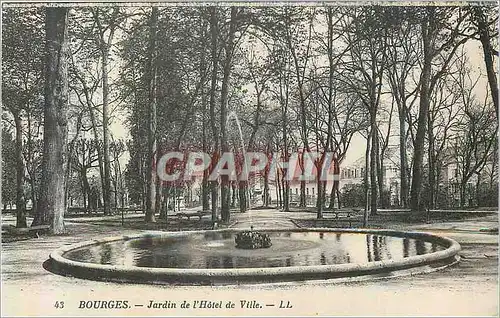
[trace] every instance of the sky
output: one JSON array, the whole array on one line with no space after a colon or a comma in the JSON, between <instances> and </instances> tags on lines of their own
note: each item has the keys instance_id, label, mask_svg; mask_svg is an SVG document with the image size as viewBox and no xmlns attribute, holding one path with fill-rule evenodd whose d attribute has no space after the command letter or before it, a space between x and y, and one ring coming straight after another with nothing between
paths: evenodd
<instances>
[{"instance_id":1,"label":"sky","mask_svg":"<svg viewBox=\"0 0 500 318\"><path fill-rule=\"evenodd\" d=\"M484 98L487 87L487 80L482 51L482 48L479 41L471 40L465 44L464 49L468 56L472 65L476 70L477 74L481 74L483 75L476 90L476 94L481 101ZM347 166L351 165L356 161L364 157L366 146L366 140L361 134L356 134L353 138L351 144L342 165ZM114 119L111 123L111 132L114 139L126 139L130 138L128 129L125 123L126 113L122 111L119 113L115 113ZM396 112L393 116L393 122L392 132L397 133L398 131L398 117ZM390 147L397 147L399 140L397 135L393 135L390 139ZM114 67L110 75L111 78L116 78L118 75L118 71L119 67ZM128 154L125 154L120 161L125 164L128 160ZM250 87L249 94L253 91Z\"/></svg>"}]
</instances>

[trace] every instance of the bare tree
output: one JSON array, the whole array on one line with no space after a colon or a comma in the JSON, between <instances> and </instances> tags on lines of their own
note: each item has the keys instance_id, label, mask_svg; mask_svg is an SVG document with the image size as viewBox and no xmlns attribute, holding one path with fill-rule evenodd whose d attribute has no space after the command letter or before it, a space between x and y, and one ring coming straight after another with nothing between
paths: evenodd
<instances>
[{"instance_id":1,"label":"bare tree","mask_svg":"<svg viewBox=\"0 0 500 318\"><path fill-rule=\"evenodd\" d=\"M146 193L146 205L145 222L155 222L156 185L156 170L157 134L156 101L156 38L158 15L158 7L152 7L149 25L149 36L148 57L147 76L149 96L149 111L148 122L149 126L148 135L148 149L146 179L147 188Z\"/></svg>"},{"instance_id":2,"label":"bare tree","mask_svg":"<svg viewBox=\"0 0 500 318\"><path fill-rule=\"evenodd\" d=\"M43 11L37 8L4 8L2 15L2 102L5 112L2 119L12 124L15 132L15 145L13 153L15 158L15 173L16 183L15 187L16 197L16 227L26 227L26 196L25 189L26 169L28 172L30 181L32 202L36 205L35 180L34 169L37 153L34 139L38 137L37 133L41 123L41 111L40 102L43 86ZM37 207L33 206L33 210Z\"/></svg>"},{"instance_id":3,"label":"bare tree","mask_svg":"<svg viewBox=\"0 0 500 318\"><path fill-rule=\"evenodd\" d=\"M36 217L32 223L36 224L50 224L52 233L59 234L64 232L64 215L67 208L65 200L65 183L67 128L68 90L68 45L67 40L68 8L60 7L47 7L46 12L46 55L45 90L44 137L44 153L42 167L42 178L40 199Z\"/></svg>"},{"instance_id":4,"label":"bare tree","mask_svg":"<svg viewBox=\"0 0 500 318\"><path fill-rule=\"evenodd\" d=\"M417 99L419 86L414 79L415 73L418 68L418 62L421 57L420 36L418 29L412 27L412 22L405 18L405 9L396 7L391 9L395 17L397 22L391 25L391 29L392 36L388 37L387 59L388 66L386 71L388 84L390 88L391 94L397 106L399 127L399 150L400 190L400 203L402 207L408 207L409 201L409 180L411 164L409 162L408 135L413 132L413 127L411 117L411 110Z\"/></svg>"},{"instance_id":5,"label":"bare tree","mask_svg":"<svg viewBox=\"0 0 500 318\"><path fill-rule=\"evenodd\" d=\"M456 159L457 175L459 177L460 191L460 206L465 207L466 190L467 184L474 174L479 175L486 165L491 162L497 139L498 124L491 121L492 116L496 113L490 97L487 93L483 101L478 100L474 92L475 88L478 84L479 78L474 76L468 67L465 61L461 61L459 67L457 74L453 76L458 89L463 107L463 116L453 133L454 137L450 138L450 142L453 154Z\"/></svg>"},{"instance_id":6,"label":"bare tree","mask_svg":"<svg viewBox=\"0 0 500 318\"><path fill-rule=\"evenodd\" d=\"M383 9L377 9L368 8L356 10L346 22L345 40L349 45L349 59L344 66L349 75L345 77L346 84L350 87L351 91L358 96L365 107L369 115L370 131L371 136L370 161L370 186L371 194L370 213L374 215L377 213L378 197L377 168L377 158L379 150L378 125L377 115L381 101L382 87L382 83L387 62L386 56L387 40L388 38L387 29L380 20L384 13Z\"/></svg>"},{"instance_id":7,"label":"bare tree","mask_svg":"<svg viewBox=\"0 0 500 318\"><path fill-rule=\"evenodd\" d=\"M430 99L430 107L427 120L428 124L427 134L428 144L428 167L429 171L428 182L428 193L429 195L427 205L430 210L436 206L436 195L438 188L438 184L441 179L441 171L445 161L447 152L446 150L447 142L450 137L451 131L457 124L457 118L460 114L461 107L460 98L460 94L455 93L461 89L456 85L446 84L450 79L450 75L437 80L436 88L433 92Z\"/></svg>"},{"instance_id":8,"label":"bare tree","mask_svg":"<svg viewBox=\"0 0 500 318\"><path fill-rule=\"evenodd\" d=\"M109 115L110 111L109 106L109 97L110 93L109 82L109 71L108 67L109 61L109 57L114 36L116 30L118 25L118 17L120 13L119 7L113 8L109 17L108 18L106 12L98 8L92 11L97 27L99 50L101 55L102 95L103 141L103 154L104 182L103 191L104 213L106 215L111 214L111 174L109 148ZM103 17L107 20L107 25L103 24Z\"/></svg>"},{"instance_id":9,"label":"bare tree","mask_svg":"<svg viewBox=\"0 0 500 318\"><path fill-rule=\"evenodd\" d=\"M422 8L422 16L420 25L423 50L422 57L422 69L420 77L419 111L418 116L417 128L414 145L414 159L410 198L410 205L412 210L417 211L422 208L421 196L421 192L423 181L423 163L425 139L427 127L427 121L431 96L434 89L439 78L445 74L447 69L455 54L456 50L466 42L468 38L461 35L461 29L465 20L466 22L467 14L457 8L441 7L429 7ZM433 64L439 59L439 69L433 74ZM452 29L443 33L444 29Z\"/></svg>"},{"instance_id":10,"label":"bare tree","mask_svg":"<svg viewBox=\"0 0 500 318\"><path fill-rule=\"evenodd\" d=\"M473 13L473 23L477 26L477 31L483 50L483 56L487 73L488 81L494 106L495 106L497 119L498 117L498 107L499 109L498 97L499 93L498 88L497 78L493 61L493 57L494 55L498 57L498 51L493 48L492 40L498 37L498 31L496 27L498 23L498 10L494 7L470 6Z\"/></svg>"}]
</instances>

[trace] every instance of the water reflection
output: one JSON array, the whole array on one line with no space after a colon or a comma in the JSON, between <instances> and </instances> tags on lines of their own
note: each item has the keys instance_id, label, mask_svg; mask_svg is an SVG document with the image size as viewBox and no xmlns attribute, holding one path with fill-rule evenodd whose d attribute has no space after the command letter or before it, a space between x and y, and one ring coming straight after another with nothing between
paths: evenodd
<instances>
[{"instance_id":1,"label":"water reflection","mask_svg":"<svg viewBox=\"0 0 500 318\"><path fill-rule=\"evenodd\" d=\"M410 239L408 238L404 238L403 241L403 257L405 257L405 258L410 256Z\"/></svg>"},{"instance_id":2,"label":"water reflection","mask_svg":"<svg viewBox=\"0 0 500 318\"><path fill-rule=\"evenodd\" d=\"M388 260L393 258L390 249L388 248L387 241L387 236L380 236L381 241L381 245L382 253L386 255Z\"/></svg>"},{"instance_id":3,"label":"water reflection","mask_svg":"<svg viewBox=\"0 0 500 318\"><path fill-rule=\"evenodd\" d=\"M368 262L371 262L373 258L372 257L370 242L371 235L369 234L367 234L366 237L366 244L367 256Z\"/></svg>"},{"instance_id":4,"label":"water reflection","mask_svg":"<svg viewBox=\"0 0 500 318\"><path fill-rule=\"evenodd\" d=\"M418 240L414 240L415 244L417 255L422 255L427 253L427 251L426 246L424 241Z\"/></svg>"},{"instance_id":5,"label":"water reflection","mask_svg":"<svg viewBox=\"0 0 500 318\"><path fill-rule=\"evenodd\" d=\"M296 233L288 232L269 233L274 243L270 248L254 250L242 250L234 247L234 232L207 232L204 233L170 237L149 237L124 241L119 241L86 247L68 252L63 256L77 261L106 264L146 267L171 268L246 268L327 265L347 263L360 263L402 258L441 250L444 248L436 244L412 239L378 235L353 233L307 232Z\"/></svg>"},{"instance_id":6,"label":"water reflection","mask_svg":"<svg viewBox=\"0 0 500 318\"><path fill-rule=\"evenodd\" d=\"M373 251L374 257L374 261L379 261L382 259L381 256L380 251L380 247L379 236L374 235L373 237L372 235Z\"/></svg>"},{"instance_id":7,"label":"water reflection","mask_svg":"<svg viewBox=\"0 0 500 318\"><path fill-rule=\"evenodd\" d=\"M99 253L100 255L100 263L103 264L111 264L112 254L112 245L110 244L106 244L102 246Z\"/></svg>"},{"instance_id":8,"label":"water reflection","mask_svg":"<svg viewBox=\"0 0 500 318\"><path fill-rule=\"evenodd\" d=\"M436 243L432 243L431 248L431 252L436 252L438 249L438 245Z\"/></svg>"}]
</instances>

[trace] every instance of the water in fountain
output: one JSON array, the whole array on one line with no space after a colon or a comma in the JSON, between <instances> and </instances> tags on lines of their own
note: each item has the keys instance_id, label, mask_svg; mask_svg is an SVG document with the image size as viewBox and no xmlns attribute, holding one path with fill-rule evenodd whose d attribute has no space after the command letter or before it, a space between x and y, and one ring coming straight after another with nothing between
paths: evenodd
<instances>
[{"instance_id":1,"label":"water in fountain","mask_svg":"<svg viewBox=\"0 0 500 318\"><path fill-rule=\"evenodd\" d=\"M237 126L239 135L241 151L242 151L243 157L245 157L246 153L246 148L244 143L243 134L240 121L235 111L230 111L228 114L226 124L230 122L231 119L233 119ZM251 201L248 194L248 189L246 189L246 194L245 192L247 207L248 210L252 209L251 208ZM253 224L252 216L250 212L250 210L248 215L250 220L250 224ZM246 167L244 164L244 169L246 169Z\"/></svg>"},{"instance_id":2,"label":"water in fountain","mask_svg":"<svg viewBox=\"0 0 500 318\"><path fill-rule=\"evenodd\" d=\"M260 242L241 238L249 245L238 246L235 242L235 234L247 233L251 235L253 231L219 231L215 232L195 233L186 232L180 235L170 236L153 236L100 243L76 248L64 254L65 258L75 261L100 264L164 268L242 268L329 265L352 263L361 264L392 259L401 260L414 256L432 253L444 250L447 246L423 239L392 236L374 233L366 233L298 231L267 231L266 235L273 241L256 248L251 244Z\"/></svg>"}]
</instances>

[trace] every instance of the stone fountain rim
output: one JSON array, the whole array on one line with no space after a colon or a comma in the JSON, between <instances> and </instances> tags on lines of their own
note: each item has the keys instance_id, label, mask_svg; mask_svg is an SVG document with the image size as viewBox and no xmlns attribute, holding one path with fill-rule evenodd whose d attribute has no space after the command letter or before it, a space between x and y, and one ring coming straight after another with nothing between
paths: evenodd
<instances>
[{"instance_id":1,"label":"stone fountain rim","mask_svg":"<svg viewBox=\"0 0 500 318\"><path fill-rule=\"evenodd\" d=\"M387 229L304 228L292 229L277 229L253 229L262 232L318 232L372 234L419 239L444 246L445 250L394 260L394 259L362 263L351 263L326 265L278 267L214 269L169 268L136 267L79 262L68 259L63 256L67 252L79 248L122 240L157 237L176 237L194 234L231 232L235 233L245 231L234 229L186 231L170 232L153 231L134 235L117 236L85 241L61 247L49 255L54 271L64 274L82 278L98 280L130 282L150 282L154 283L183 281L196 282L216 281L228 282L242 280L264 282L280 280L287 281L307 278L318 279L359 276L391 272L428 265L445 263L445 267L456 263L459 259L458 254L461 248L458 242L449 238L425 232L411 231L402 231Z\"/></svg>"}]
</instances>

